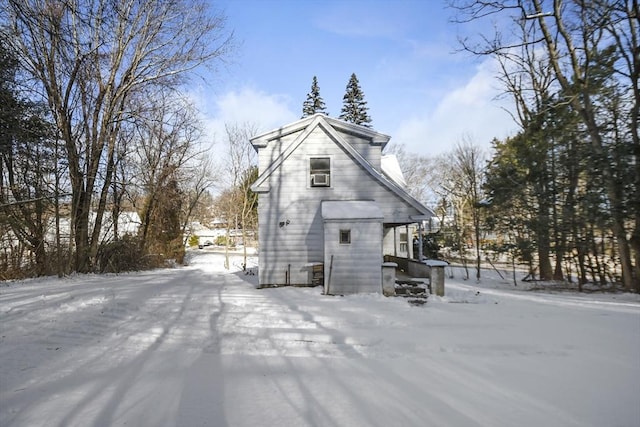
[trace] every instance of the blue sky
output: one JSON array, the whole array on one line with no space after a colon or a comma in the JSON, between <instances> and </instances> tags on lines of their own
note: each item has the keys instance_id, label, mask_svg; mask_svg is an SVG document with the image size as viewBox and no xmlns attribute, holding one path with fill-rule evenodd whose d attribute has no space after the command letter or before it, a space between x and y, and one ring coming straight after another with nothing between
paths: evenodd
<instances>
[{"instance_id":1,"label":"blue sky","mask_svg":"<svg viewBox=\"0 0 640 427\"><path fill-rule=\"evenodd\" d=\"M238 45L225 66L220 68L208 83L198 88L197 97L207 117L209 133L218 139L224 122L252 122L263 132L300 119L302 106L310 87L313 76L317 76L321 94L332 117L339 116L347 83L352 72L357 75L366 100L374 129L391 136L391 142L404 145L409 152L431 155L448 151L465 136L477 144L488 148L493 136L503 138L514 132L516 127L509 115L499 107L509 107L507 102L493 99L500 93L490 61L455 52L457 33L466 30L448 22L453 12L439 0L353 0L331 1L309 0L218 0L215 4L227 15L227 28L233 31Z\"/></svg>"}]
</instances>

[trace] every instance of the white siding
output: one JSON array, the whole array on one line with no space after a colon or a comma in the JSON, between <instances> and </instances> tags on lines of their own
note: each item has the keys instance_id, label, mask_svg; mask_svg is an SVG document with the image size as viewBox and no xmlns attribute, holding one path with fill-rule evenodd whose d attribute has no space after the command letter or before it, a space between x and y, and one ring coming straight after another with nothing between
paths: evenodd
<instances>
[{"instance_id":1,"label":"white siding","mask_svg":"<svg viewBox=\"0 0 640 427\"><path fill-rule=\"evenodd\" d=\"M339 295L358 293L380 293L382 284L382 225L379 220L358 221L329 221L324 223L325 255L325 293ZM340 230L350 229L351 239L350 244L340 244L339 239Z\"/></svg>"},{"instance_id":2,"label":"white siding","mask_svg":"<svg viewBox=\"0 0 640 427\"><path fill-rule=\"evenodd\" d=\"M381 170L381 146L376 144L377 145L371 144L369 140L363 139L350 134L338 131L343 139L351 145L355 149L377 170Z\"/></svg>"},{"instance_id":3,"label":"white siding","mask_svg":"<svg viewBox=\"0 0 640 427\"><path fill-rule=\"evenodd\" d=\"M309 284L309 277L308 264L312 262L323 262L323 245L322 222L320 216L319 202L313 199L291 200L286 193L277 194L273 191L259 196L259 218L260 262L259 277L261 285L272 284L285 284L287 276L290 272L289 284L298 285ZM269 209L270 205L276 208Z\"/></svg>"},{"instance_id":4,"label":"white siding","mask_svg":"<svg viewBox=\"0 0 640 427\"><path fill-rule=\"evenodd\" d=\"M265 147L261 147L259 153L258 165L259 169L258 173L261 174L284 152L291 142L292 142L299 136L302 131L299 131L285 136L279 139L269 141Z\"/></svg>"}]
</instances>

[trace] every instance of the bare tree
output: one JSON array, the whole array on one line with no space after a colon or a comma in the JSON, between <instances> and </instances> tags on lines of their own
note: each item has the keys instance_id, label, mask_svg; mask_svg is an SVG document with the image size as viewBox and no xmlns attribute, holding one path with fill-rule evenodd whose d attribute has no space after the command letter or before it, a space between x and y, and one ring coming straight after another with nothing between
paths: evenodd
<instances>
[{"instance_id":1,"label":"bare tree","mask_svg":"<svg viewBox=\"0 0 640 427\"><path fill-rule=\"evenodd\" d=\"M439 196L441 210L446 210L451 216L452 222L442 226L452 228L455 245L459 253L462 262L466 270L466 249L467 243L472 241L475 248L476 262L476 278L480 280L481 252L481 233L482 229L481 214L483 203L483 192L482 188L486 163L486 155L481 148L473 143L470 136L464 135L451 152L438 156L429 174L429 185L434 193Z\"/></svg>"},{"instance_id":2,"label":"bare tree","mask_svg":"<svg viewBox=\"0 0 640 427\"><path fill-rule=\"evenodd\" d=\"M465 203L462 204L468 209L468 214L471 218L476 256L476 279L480 281L481 275L481 211L483 207L483 192L482 188L484 179L484 172L486 168L486 155L479 146L473 144L470 136L466 135L461 140L454 149L452 157L454 194Z\"/></svg>"},{"instance_id":3,"label":"bare tree","mask_svg":"<svg viewBox=\"0 0 640 427\"><path fill-rule=\"evenodd\" d=\"M202 203L207 193L220 178L220 176L208 152L202 152L194 159L183 168L183 183L185 194L185 201L182 212L182 231L185 239L184 244L188 237L187 229L193 218L196 212L201 211Z\"/></svg>"},{"instance_id":4,"label":"bare tree","mask_svg":"<svg viewBox=\"0 0 640 427\"><path fill-rule=\"evenodd\" d=\"M183 187L181 183L188 182L186 167L197 159L196 144L201 138L201 132L195 110L185 99L172 97L168 94L160 92L156 94L149 109L145 112L139 111L136 142L137 156L139 162L137 175L142 186L141 228L142 246L148 248L152 246L173 258L181 260L183 249L182 234L185 222L183 214L185 209L190 212L194 207L188 205L194 202L188 200L190 190ZM175 222L162 227L162 221L169 217L175 218ZM201 181L198 198L204 189ZM151 102L146 98L145 103Z\"/></svg>"},{"instance_id":5,"label":"bare tree","mask_svg":"<svg viewBox=\"0 0 640 427\"><path fill-rule=\"evenodd\" d=\"M230 231L232 223L236 231L240 226L242 231L244 264L246 267L247 259L247 250L246 245L248 237L247 232L256 225L257 221L256 215L257 197L249 188L257 176L257 154L249 142L250 138L257 134L257 125L252 123L244 123L242 124L225 124L227 155L225 159L226 183L226 191L222 197L227 226L227 236L225 249L226 257L226 266L229 267L228 258L228 249L230 242Z\"/></svg>"},{"instance_id":6,"label":"bare tree","mask_svg":"<svg viewBox=\"0 0 640 427\"><path fill-rule=\"evenodd\" d=\"M230 47L231 36L224 32L224 15L210 13L205 1L126 0L119 2L100 0L89 2L74 0L55 2L40 0L9 0L1 9L7 16L13 47L20 54L21 64L40 85L64 142L72 193L71 220L75 245L75 270L82 272L89 271L97 250L98 240L109 191L113 179L117 141L124 122L133 119L136 114L128 109L132 97L157 86L177 90L191 71L201 65L223 57ZM95 209L96 217L92 230L89 219L90 212Z\"/></svg>"},{"instance_id":7,"label":"bare tree","mask_svg":"<svg viewBox=\"0 0 640 427\"><path fill-rule=\"evenodd\" d=\"M434 197L434 193L431 189L431 179L432 173L435 163L435 158L413 153L407 152L404 145L393 145L385 150L385 154L391 154L395 155L401 167L407 190L413 197L420 201L425 202Z\"/></svg>"}]
</instances>

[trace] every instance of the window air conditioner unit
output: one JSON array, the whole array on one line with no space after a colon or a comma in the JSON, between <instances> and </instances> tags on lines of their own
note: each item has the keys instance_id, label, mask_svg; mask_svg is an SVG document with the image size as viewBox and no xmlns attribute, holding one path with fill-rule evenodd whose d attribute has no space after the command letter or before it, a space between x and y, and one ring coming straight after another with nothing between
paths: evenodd
<instances>
[{"instance_id":1,"label":"window air conditioner unit","mask_svg":"<svg viewBox=\"0 0 640 427\"><path fill-rule=\"evenodd\" d=\"M330 186L330 178L329 174L313 174L312 177L312 186Z\"/></svg>"}]
</instances>

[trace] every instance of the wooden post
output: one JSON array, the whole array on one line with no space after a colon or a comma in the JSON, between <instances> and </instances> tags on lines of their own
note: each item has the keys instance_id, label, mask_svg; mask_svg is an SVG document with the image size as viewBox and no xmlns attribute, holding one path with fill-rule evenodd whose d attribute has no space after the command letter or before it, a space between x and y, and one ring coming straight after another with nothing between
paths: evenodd
<instances>
[{"instance_id":1,"label":"wooden post","mask_svg":"<svg viewBox=\"0 0 640 427\"><path fill-rule=\"evenodd\" d=\"M421 262L423 261L423 231L422 222L421 220L418 224L418 261Z\"/></svg>"}]
</instances>

